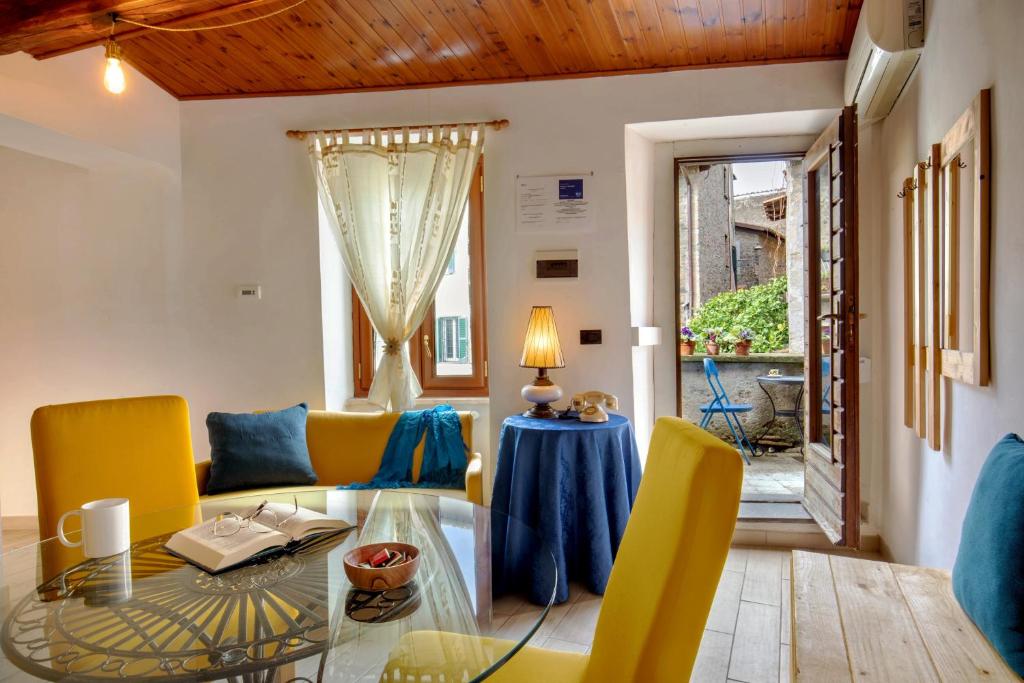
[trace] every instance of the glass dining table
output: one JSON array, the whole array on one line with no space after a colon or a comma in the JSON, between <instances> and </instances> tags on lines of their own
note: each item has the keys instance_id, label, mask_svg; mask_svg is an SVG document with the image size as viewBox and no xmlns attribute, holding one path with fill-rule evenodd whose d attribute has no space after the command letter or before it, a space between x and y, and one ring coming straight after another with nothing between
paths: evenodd
<instances>
[{"instance_id":1,"label":"glass dining table","mask_svg":"<svg viewBox=\"0 0 1024 683\"><path fill-rule=\"evenodd\" d=\"M0 555L0 680L146 680L317 681L482 680L499 668L531 638L548 613L556 584L555 561L538 536L534 566L550 579L548 606L531 613L511 639L494 638L497 621L492 621L492 525L497 521L527 535L533 532L499 512L456 499L401 491L320 490L203 500L197 505L131 517L132 547L122 555L90 560L53 538ZM299 505L356 525L350 532L322 536L298 549L218 574L210 574L170 554L162 547L172 533L225 512L243 513L266 500L291 504L297 498ZM420 549L420 565L411 584L381 593L354 589L344 572L342 557L355 546L384 541L408 542ZM423 647L422 642L436 642L443 646Z\"/></svg>"}]
</instances>

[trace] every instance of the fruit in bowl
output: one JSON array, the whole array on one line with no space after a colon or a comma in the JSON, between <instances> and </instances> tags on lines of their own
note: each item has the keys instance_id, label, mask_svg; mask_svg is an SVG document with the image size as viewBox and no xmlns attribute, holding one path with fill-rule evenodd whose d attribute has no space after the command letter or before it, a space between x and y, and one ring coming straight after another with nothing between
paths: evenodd
<instances>
[{"instance_id":1,"label":"fruit in bowl","mask_svg":"<svg viewBox=\"0 0 1024 683\"><path fill-rule=\"evenodd\" d=\"M420 558L419 549L413 545L397 542L385 542L365 545L354 548L345 555L343 561L345 573L354 587L368 591L383 591L403 587L412 580L418 569Z\"/></svg>"}]
</instances>

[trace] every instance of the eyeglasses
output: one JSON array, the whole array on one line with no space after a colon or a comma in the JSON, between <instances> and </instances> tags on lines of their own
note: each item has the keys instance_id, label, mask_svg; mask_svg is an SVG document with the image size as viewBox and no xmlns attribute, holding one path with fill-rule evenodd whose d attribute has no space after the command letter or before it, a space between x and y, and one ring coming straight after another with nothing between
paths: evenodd
<instances>
[{"instance_id":1,"label":"eyeglasses","mask_svg":"<svg viewBox=\"0 0 1024 683\"><path fill-rule=\"evenodd\" d=\"M298 512L297 496L293 496L294 510L290 513L283 516L269 507L269 501L265 500L251 511L243 516L233 512L219 514L215 519L213 527L213 535L221 537L230 536L239 532L242 528L246 528L256 533L268 533L279 527Z\"/></svg>"}]
</instances>

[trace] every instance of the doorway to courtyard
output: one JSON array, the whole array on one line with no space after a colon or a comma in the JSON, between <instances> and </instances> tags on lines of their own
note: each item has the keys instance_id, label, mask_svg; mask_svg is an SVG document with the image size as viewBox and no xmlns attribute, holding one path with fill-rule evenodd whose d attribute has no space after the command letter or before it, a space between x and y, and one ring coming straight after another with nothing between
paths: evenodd
<instances>
[{"instance_id":1,"label":"doorway to courtyard","mask_svg":"<svg viewBox=\"0 0 1024 683\"><path fill-rule=\"evenodd\" d=\"M676 381L678 414L734 444L746 461L740 517L744 521L814 521L832 544L856 548L860 542L859 396L860 371L858 257L857 108L849 106L833 114L812 142L794 143L805 153L675 159L677 325L679 329ZM719 138L695 138L714 148Z\"/></svg>"},{"instance_id":2,"label":"doorway to courtyard","mask_svg":"<svg viewBox=\"0 0 1024 683\"><path fill-rule=\"evenodd\" d=\"M746 520L811 520L803 506L805 437L803 419L805 343L803 183L801 154L756 157L684 159L676 160L678 235L679 414L740 448L746 462L740 518Z\"/></svg>"}]
</instances>

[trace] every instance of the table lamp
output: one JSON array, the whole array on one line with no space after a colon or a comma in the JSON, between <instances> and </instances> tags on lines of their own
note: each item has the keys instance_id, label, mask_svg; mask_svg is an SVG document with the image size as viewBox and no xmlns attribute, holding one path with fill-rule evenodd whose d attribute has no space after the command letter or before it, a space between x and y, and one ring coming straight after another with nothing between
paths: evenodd
<instances>
[{"instance_id":1,"label":"table lamp","mask_svg":"<svg viewBox=\"0 0 1024 683\"><path fill-rule=\"evenodd\" d=\"M562 398L562 389L551 381L547 375L547 368L561 368L565 365L560 346L552 308L548 306L534 306L531 313L519 367L536 368L538 372L533 382L524 386L521 392L522 399L537 404L523 414L528 417L547 419L554 418L558 415L549 404Z\"/></svg>"}]
</instances>

